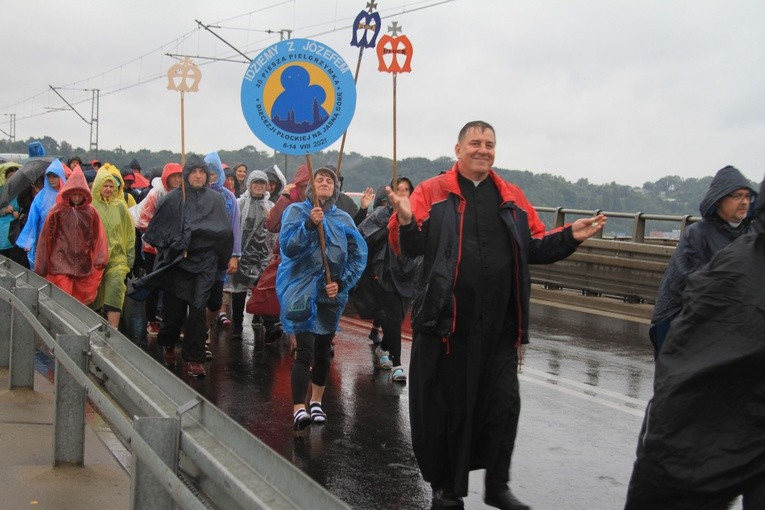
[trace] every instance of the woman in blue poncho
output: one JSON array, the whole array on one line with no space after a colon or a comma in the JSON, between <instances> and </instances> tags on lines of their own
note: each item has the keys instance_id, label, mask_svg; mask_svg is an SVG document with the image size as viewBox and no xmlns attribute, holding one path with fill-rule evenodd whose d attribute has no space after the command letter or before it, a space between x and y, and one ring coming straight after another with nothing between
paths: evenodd
<instances>
[{"instance_id":1,"label":"woman in blue poncho","mask_svg":"<svg viewBox=\"0 0 765 510\"><path fill-rule=\"evenodd\" d=\"M322 408L321 402L329 372L331 343L337 328L340 316L348 300L348 292L357 282L365 267L367 255L366 245L350 216L335 206L339 190L339 182L333 169L322 167L313 176L319 206L314 207L311 187L306 200L289 206L284 212L279 240L282 260L277 273L276 290L281 307L281 319L284 330L295 335L297 344L296 357L291 373L291 387L293 402L293 425L296 430L304 429L311 423L324 424L327 418ZM330 283L326 283L318 230L319 224L323 225L326 242L326 256L330 272ZM306 411L305 402L310 378L310 409Z\"/></svg>"},{"instance_id":2,"label":"woman in blue poncho","mask_svg":"<svg viewBox=\"0 0 765 510\"><path fill-rule=\"evenodd\" d=\"M35 259L36 247L38 239L47 215L50 210L56 203L56 197L61 187L66 181L65 172L62 163L58 160L54 160L45 171L45 179L43 188L35 197L31 205L29 215L26 224L16 240L16 244L27 252L27 257L31 268L33 268Z\"/></svg>"}]
</instances>

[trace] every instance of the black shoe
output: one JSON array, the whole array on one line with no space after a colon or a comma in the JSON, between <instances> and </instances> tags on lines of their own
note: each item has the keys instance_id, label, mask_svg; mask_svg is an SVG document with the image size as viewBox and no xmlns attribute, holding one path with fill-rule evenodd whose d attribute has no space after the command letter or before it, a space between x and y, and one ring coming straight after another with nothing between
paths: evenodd
<instances>
[{"instance_id":1,"label":"black shoe","mask_svg":"<svg viewBox=\"0 0 765 510\"><path fill-rule=\"evenodd\" d=\"M489 506L505 510L531 510L531 507L518 500L513 494L509 488L505 487L498 491L487 491L484 496L484 502Z\"/></svg>"},{"instance_id":2,"label":"black shoe","mask_svg":"<svg viewBox=\"0 0 765 510\"><path fill-rule=\"evenodd\" d=\"M232 326L231 337L233 339L241 339L242 337L243 328L241 324L235 324Z\"/></svg>"},{"instance_id":3,"label":"black shoe","mask_svg":"<svg viewBox=\"0 0 765 510\"><path fill-rule=\"evenodd\" d=\"M458 496L450 489L438 489L434 488L432 491L432 503L431 510L437 510L444 509L455 510L464 509L464 503L463 498Z\"/></svg>"},{"instance_id":4,"label":"black shoe","mask_svg":"<svg viewBox=\"0 0 765 510\"><path fill-rule=\"evenodd\" d=\"M281 329L277 329L266 334L264 339L264 343L268 344L272 344L278 340L282 337L283 332Z\"/></svg>"}]
</instances>

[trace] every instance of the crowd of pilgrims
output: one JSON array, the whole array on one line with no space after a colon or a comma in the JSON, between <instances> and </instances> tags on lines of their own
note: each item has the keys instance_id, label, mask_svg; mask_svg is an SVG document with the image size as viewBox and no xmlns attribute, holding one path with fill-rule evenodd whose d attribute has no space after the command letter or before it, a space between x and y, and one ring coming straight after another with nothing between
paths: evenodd
<instances>
[{"instance_id":1,"label":"crowd of pilgrims","mask_svg":"<svg viewBox=\"0 0 765 510\"><path fill-rule=\"evenodd\" d=\"M320 404L339 317L352 292L360 317L374 321L370 331L375 369L390 370L390 381L407 382L401 359L401 325L412 298L415 261L393 254L389 246L387 224L392 213L384 187L364 190L358 204L341 192L342 181L332 164L318 169L313 176L319 186L312 192L310 167L301 165L288 183L277 165L263 170L249 169L244 163L224 164L215 151L202 158L191 154L184 165L168 162L157 176L147 178L135 158L122 170L113 164L94 160L84 165L80 157L52 161L41 177L0 211L0 253L34 271L102 315L111 326L126 332L123 311L127 295L143 301L148 336L159 337L162 360L174 371L179 344L184 374L194 377L206 376L205 361L211 359L209 331L227 330L232 339L241 339L246 311L252 315L251 323L265 343L273 343L290 332L295 359L291 382L297 403L311 386L313 393L309 410L296 403L294 427L301 428L324 417ZM186 236L184 262L192 260L193 236L201 237L212 221L225 230L230 224L231 238L223 250L228 260L214 271L214 281L205 289L202 306L183 294L184 278L156 279L154 285L145 283L172 251L172 229ZM187 200L194 189L189 177L197 166L207 173L204 188L219 193L226 209L211 208L197 218ZM183 345L192 342L199 309L205 317L203 351ZM160 220L156 213L176 196L184 213ZM14 163L0 165L0 189L22 165ZM326 240L327 264L323 264L321 249L312 233L321 224ZM413 191L413 183L405 177L397 179L394 193L407 196ZM330 270L336 286L323 292L325 266ZM131 293L133 282L144 282L142 292ZM317 193L320 213L317 222L313 193ZM298 302L309 302L306 310L299 310ZM166 322L172 306L173 326Z\"/></svg>"}]
</instances>

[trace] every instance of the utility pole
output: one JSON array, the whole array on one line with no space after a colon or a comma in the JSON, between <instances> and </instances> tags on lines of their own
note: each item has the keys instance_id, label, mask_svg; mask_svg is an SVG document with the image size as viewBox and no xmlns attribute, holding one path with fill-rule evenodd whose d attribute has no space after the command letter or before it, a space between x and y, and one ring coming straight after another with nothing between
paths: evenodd
<instances>
[{"instance_id":1,"label":"utility pole","mask_svg":"<svg viewBox=\"0 0 765 510\"><path fill-rule=\"evenodd\" d=\"M64 101L69 108L87 124L91 126L90 137L90 147L89 149L93 155L97 157L98 147L98 117L99 107L100 89L80 89L83 90L92 92L91 104L91 120L89 121L75 109L73 105L66 100L58 91L58 89L49 84L49 88Z\"/></svg>"},{"instance_id":2,"label":"utility pole","mask_svg":"<svg viewBox=\"0 0 765 510\"><path fill-rule=\"evenodd\" d=\"M90 145L89 149L93 158L98 158L98 125L99 111L100 89L92 89L91 119L90 125L91 129L90 132Z\"/></svg>"},{"instance_id":3,"label":"utility pole","mask_svg":"<svg viewBox=\"0 0 765 510\"><path fill-rule=\"evenodd\" d=\"M9 137L11 143L14 143L16 139L16 114L15 113L11 114L3 114L10 117L10 121L9 132L5 132L4 130L0 129L0 133L1 132Z\"/></svg>"}]
</instances>

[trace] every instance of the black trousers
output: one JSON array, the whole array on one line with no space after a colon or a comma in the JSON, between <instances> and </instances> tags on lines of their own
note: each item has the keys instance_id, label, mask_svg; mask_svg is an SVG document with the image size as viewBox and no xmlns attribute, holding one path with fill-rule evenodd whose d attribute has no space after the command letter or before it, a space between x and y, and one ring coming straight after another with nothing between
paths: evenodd
<instances>
[{"instance_id":1,"label":"black trousers","mask_svg":"<svg viewBox=\"0 0 765 510\"><path fill-rule=\"evenodd\" d=\"M182 327L184 332L184 339L182 347L182 357L184 361L195 362L205 362L205 342L207 335L205 308L198 309L192 306L186 301L181 299L170 293L164 293L164 318L157 339L157 343L162 346L173 346L178 341Z\"/></svg>"}]
</instances>

